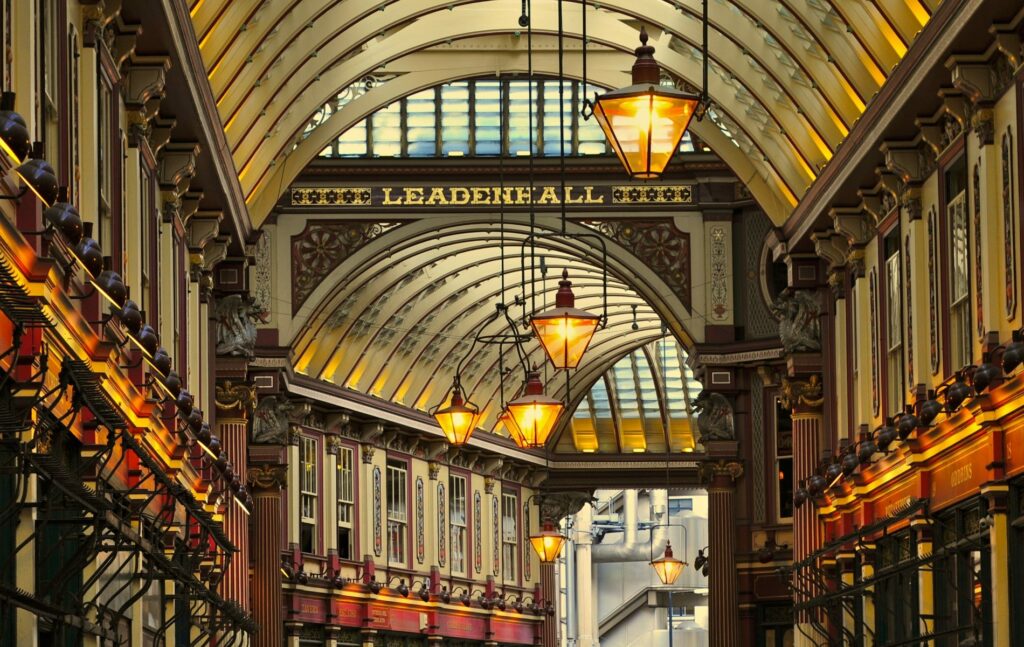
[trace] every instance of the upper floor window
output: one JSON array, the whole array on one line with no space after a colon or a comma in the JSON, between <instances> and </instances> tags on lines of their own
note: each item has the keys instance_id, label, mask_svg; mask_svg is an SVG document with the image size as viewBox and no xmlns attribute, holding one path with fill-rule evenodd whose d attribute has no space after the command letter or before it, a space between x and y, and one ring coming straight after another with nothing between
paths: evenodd
<instances>
[{"instance_id":1,"label":"upper floor window","mask_svg":"<svg viewBox=\"0 0 1024 647\"><path fill-rule=\"evenodd\" d=\"M512 582L516 581L518 570L518 499L515 493L506 493L502 492L502 551L501 560L503 580L507 582Z\"/></svg>"},{"instance_id":2,"label":"upper floor window","mask_svg":"<svg viewBox=\"0 0 1024 647\"><path fill-rule=\"evenodd\" d=\"M887 379L886 412L891 416L903 410L904 400L904 365L902 320L903 310L899 232L898 227L884 238L885 266L885 292L886 314L885 330L886 338L886 375Z\"/></svg>"},{"instance_id":3,"label":"upper floor window","mask_svg":"<svg viewBox=\"0 0 1024 647\"><path fill-rule=\"evenodd\" d=\"M318 484L317 463L318 448L316 439L310 437L302 436L299 443L300 485L300 548L302 552L311 553L315 552L316 542Z\"/></svg>"},{"instance_id":4,"label":"upper floor window","mask_svg":"<svg viewBox=\"0 0 1024 647\"><path fill-rule=\"evenodd\" d=\"M467 481L463 476L450 475L449 480L449 504L451 528L451 567L453 573L462 574L467 574L467 508Z\"/></svg>"},{"instance_id":5,"label":"upper floor window","mask_svg":"<svg viewBox=\"0 0 1024 647\"><path fill-rule=\"evenodd\" d=\"M552 157L564 154L570 156L610 154L603 132L594 119L585 120L580 117L578 108L584 95L592 97L604 90L575 81L550 79L530 81L515 79L479 79L453 82L423 90L392 103L351 127L319 153L321 158L374 157L405 157L518 156L536 155ZM316 113L302 134L304 138L369 87L387 80L364 79L345 89ZM680 151L694 151L694 145L688 132L680 145Z\"/></svg>"},{"instance_id":6,"label":"upper floor window","mask_svg":"<svg viewBox=\"0 0 1024 647\"><path fill-rule=\"evenodd\" d=\"M343 446L338 448L337 475L337 547L339 559L352 559L354 551L354 506L355 492L354 449Z\"/></svg>"},{"instance_id":7,"label":"upper floor window","mask_svg":"<svg viewBox=\"0 0 1024 647\"><path fill-rule=\"evenodd\" d=\"M950 317L949 322L949 333L951 369L957 370L971 363L972 351L970 300L970 263L966 190L966 167L962 157L947 170L945 175L946 215L949 244L948 264Z\"/></svg>"},{"instance_id":8,"label":"upper floor window","mask_svg":"<svg viewBox=\"0 0 1024 647\"><path fill-rule=\"evenodd\" d=\"M775 447L777 480L778 486L776 490L777 495L776 508L780 520L792 518L793 513L793 494L794 490L793 475L792 438L792 422L791 411L783 405L780 399L775 398Z\"/></svg>"},{"instance_id":9,"label":"upper floor window","mask_svg":"<svg viewBox=\"0 0 1024 647\"><path fill-rule=\"evenodd\" d=\"M388 561L401 564L405 563L407 558L408 498L407 494L408 480L408 468L406 462L394 460L387 460L387 518L388 540Z\"/></svg>"}]
</instances>

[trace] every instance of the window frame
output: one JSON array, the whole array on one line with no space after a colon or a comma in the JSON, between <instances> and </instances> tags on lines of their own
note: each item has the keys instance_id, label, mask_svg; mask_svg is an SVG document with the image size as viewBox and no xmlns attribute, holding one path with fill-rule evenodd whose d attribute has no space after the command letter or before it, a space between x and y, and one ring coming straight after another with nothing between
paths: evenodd
<instances>
[{"instance_id":1,"label":"window frame","mask_svg":"<svg viewBox=\"0 0 1024 647\"><path fill-rule=\"evenodd\" d=\"M320 452L320 439L310 434L302 433L299 437L299 495L299 550L307 554L320 554L318 530L320 526L320 467L322 463ZM308 544L304 531L309 527ZM311 514L307 515L307 509Z\"/></svg>"},{"instance_id":2,"label":"window frame","mask_svg":"<svg viewBox=\"0 0 1024 647\"><path fill-rule=\"evenodd\" d=\"M409 460L388 456L385 466L385 513L387 544L385 548L387 552L386 557L388 564L394 564L408 567L411 559L411 532L412 524L410 519L409 508L412 497L410 490L411 481L410 477L411 473ZM393 487L393 474L400 474L402 479L400 487ZM393 538L400 539L400 552L394 552ZM400 509L404 512L404 516L400 518L392 514Z\"/></svg>"},{"instance_id":3,"label":"window frame","mask_svg":"<svg viewBox=\"0 0 1024 647\"><path fill-rule=\"evenodd\" d=\"M454 576L469 577L471 573L472 550L471 535L472 520L471 489L471 474L451 469L449 473L448 491L449 557L450 572ZM456 522L455 505L457 498L455 484L455 479L462 480L462 496L465 513L461 524ZM458 568L456 545L456 538L460 536L463 540L462 561L462 568ZM456 532L461 529L461 533Z\"/></svg>"},{"instance_id":4,"label":"window frame","mask_svg":"<svg viewBox=\"0 0 1024 647\"><path fill-rule=\"evenodd\" d=\"M881 412L884 420L904 411L906 396L906 349L903 313L904 309L903 282L903 257L901 243L901 228L899 220L899 208L893 208L895 216L879 236L879 262L881 266L879 274L880 307L882 319L880 347L885 355L881 373L882 403ZM893 343L894 336L897 341Z\"/></svg>"},{"instance_id":5,"label":"window frame","mask_svg":"<svg viewBox=\"0 0 1024 647\"><path fill-rule=\"evenodd\" d=\"M517 487L502 483L500 511L501 515L500 528L502 549L501 554L501 578L503 583L519 586L521 582L521 562L522 558L520 548L521 543L520 539L522 524L521 520L520 491ZM511 501L512 518L513 526L510 536L505 524L507 517L507 503Z\"/></svg>"},{"instance_id":6,"label":"window frame","mask_svg":"<svg viewBox=\"0 0 1024 647\"><path fill-rule=\"evenodd\" d=\"M344 443L339 443L336 459L335 503L337 507L336 518L336 550L340 559L344 560L355 561L358 554L358 534L356 530L359 511L358 500L359 485L358 452L357 448L354 444ZM342 458L345 453L351 455L351 500L342 500L342 482L343 462ZM341 532L343 528L349 530L348 541L348 557L343 556L341 548ZM341 508L344 504L351 506L350 519L346 526L342 521Z\"/></svg>"},{"instance_id":7,"label":"window frame","mask_svg":"<svg viewBox=\"0 0 1024 647\"><path fill-rule=\"evenodd\" d=\"M771 479L775 502L775 517L776 523L791 523L793 518L793 510L792 495L788 499L790 513L789 517L783 515L785 499L782 486L783 462L789 461L790 495L795 491L797 484L795 477L795 465L792 450L792 429L791 412L783 406L781 393L775 393L770 399L774 406L771 411L772 431L772 442L773 470ZM789 454L781 454L785 449L780 447L779 439L780 435L780 412L787 412L790 416L790 441Z\"/></svg>"}]
</instances>

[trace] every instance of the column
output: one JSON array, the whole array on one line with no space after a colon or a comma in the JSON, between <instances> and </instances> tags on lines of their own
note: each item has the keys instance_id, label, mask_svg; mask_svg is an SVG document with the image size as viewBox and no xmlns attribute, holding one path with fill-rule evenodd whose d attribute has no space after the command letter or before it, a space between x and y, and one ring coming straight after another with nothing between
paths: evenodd
<instances>
[{"instance_id":1,"label":"column","mask_svg":"<svg viewBox=\"0 0 1024 647\"><path fill-rule=\"evenodd\" d=\"M283 609L281 563L283 528L282 498L287 481L287 467L280 465L261 465L248 469L248 482L254 499L253 526L260 529L259 536L253 538L252 545L254 566L252 581L252 614L259 627L253 641L255 647L281 647L283 639Z\"/></svg>"},{"instance_id":2,"label":"column","mask_svg":"<svg viewBox=\"0 0 1024 647\"><path fill-rule=\"evenodd\" d=\"M557 607L558 601L558 581L555 569L555 563L540 563L540 589L544 598L537 603L544 607L548 601L555 605L555 615L545 615L542 627L542 647L558 647L560 643L558 634L559 624L559 615Z\"/></svg>"},{"instance_id":3,"label":"column","mask_svg":"<svg viewBox=\"0 0 1024 647\"><path fill-rule=\"evenodd\" d=\"M929 563L918 568L919 624L919 630L922 635L930 633L935 629L934 616L933 566ZM918 558L927 558L933 553L933 547L932 522L926 517L922 516L912 519L911 524L915 532L917 554ZM932 647L935 642L930 640L924 643L925 647Z\"/></svg>"},{"instance_id":4,"label":"column","mask_svg":"<svg viewBox=\"0 0 1024 647\"><path fill-rule=\"evenodd\" d=\"M838 553L837 557L841 589L847 589L853 587L855 583L855 571L856 553L851 550L845 549ZM850 636L855 636L857 631L855 614L852 606L857 598L853 596L848 600L844 595L842 609L842 633L843 637L840 644L844 646L849 646L855 644Z\"/></svg>"},{"instance_id":5,"label":"column","mask_svg":"<svg viewBox=\"0 0 1024 647\"><path fill-rule=\"evenodd\" d=\"M992 520L989 528L992 608L993 647L1010 647L1010 624L1008 620L1011 616L1010 589L1008 502L1009 487L1004 483L988 484L982 488L982 493L989 501L988 513Z\"/></svg>"},{"instance_id":6,"label":"column","mask_svg":"<svg viewBox=\"0 0 1024 647\"><path fill-rule=\"evenodd\" d=\"M792 410L792 435L794 470L794 481L799 482L808 478L815 472L820 456L823 421L823 399L822 386L819 375L813 373L805 378L786 378L783 383L783 404ZM821 530L817 517L817 510L813 502L809 501L793 511L793 529L794 537L793 562L801 562L821 547ZM827 637L822 635L812 626L810 616L805 612L794 618L797 624L794 643L797 647L813 645L817 642L827 642ZM804 601L808 593L796 592L796 602ZM819 624L824 622L824 618L818 618Z\"/></svg>"},{"instance_id":7,"label":"column","mask_svg":"<svg viewBox=\"0 0 1024 647\"><path fill-rule=\"evenodd\" d=\"M212 433L219 437L223 449L238 475L247 474L247 422L255 404L255 393L252 386L227 380L217 384L215 394L216 418L216 430ZM225 533L238 550L231 560L221 584L221 595L227 599L235 601L246 611L250 611L249 592L249 514L233 501L228 501L225 519Z\"/></svg>"},{"instance_id":8,"label":"column","mask_svg":"<svg viewBox=\"0 0 1024 647\"><path fill-rule=\"evenodd\" d=\"M577 647L593 647L597 641L597 624L595 620L593 593L592 538L591 534L592 507L585 504L576 517L575 547L576 591L577 633Z\"/></svg>"},{"instance_id":9,"label":"column","mask_svg":"<svg viewBox=\"0 0 1024 647\"><path fill-rule=\"evenodd\" d=\"M863 647L873 647L873 638L875 627L874 585L870 584L863 589L861 597L862 609L862 623L861 632L863 636ZM872 581L875 573L875 543L864 543L857 546L857 551L860 556L862 581Z\"/></svg>"},{"instance_id":10,"label":"column","mask_svg":"<svg viewBox=\"0 0 1024 647\"><path fill-rule=\"evenodd\" d=\"M743 474L742 464L736 461L721 460L704 465L703 476L708 485L709 545L709 646L714 647L740 647L739 607L737 589L737 572L735 560L735 543L734 510L735 483Z\"/></svg>"}]
</instances>

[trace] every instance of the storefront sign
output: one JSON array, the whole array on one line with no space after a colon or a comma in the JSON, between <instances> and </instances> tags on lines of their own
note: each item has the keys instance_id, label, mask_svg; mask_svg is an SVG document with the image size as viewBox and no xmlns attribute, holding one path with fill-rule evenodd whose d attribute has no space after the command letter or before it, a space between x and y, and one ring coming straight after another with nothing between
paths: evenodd
<instances>
[{"instance_id":1,"label":"storefront sign","mask_svg":"<svg viewBox=\"0 0 1024 647\"><path fill-rule=\"evenodd\" d=\"M992 462L992 450L987 440L983 440L973 449L967 452L949 457L935 466L931 472L931 509L937 510L971 493L977 493L979 486L990 479L988 467Z\"/></svg>"},{"instance_id":2,"label":"storefront sign","mask_svg":"<svg viewBox=\"0 0 1024 647\"><path fill-rule=\"evenodd\" d=\"M885 493L873 502L873 521L894 516L918 499L920 488L916 475L898 485L887 484L881 488Z\"/></svg>"},{"instance_id":3,"label":"storefront sign","mask_svg":"<svg viewBox=\"0 0 1024 647\"><path fill-rule=\"evenodd\" d=\"M1004 455L1006 466L1006 477L1012 477L1024 472L1024 424L1019 420L1015 420L1012 427L1006 429L1004 436Z\"/></svg>"},{"instance_id":4,"label":"storefront sign","mask_svg":"<svg viewBox=\"0 0 1024 647\"><path fill-rule=\"evenodd\" d=\"M536 185L531 189L528 185L441 186L403 186L377 187L327 187L293 188L290 193L290 206L373 208L415 207L438 208L493 207L557 206L562 203L562 189L560 185ZM694 185L566 185L564 193L564 204L596 207L640 204L655 205L689 205L694 203Z\"/></svg>"},{"instance_id":5,"label":"storefront sign","mask_svg":"<svg viewBox=\"0 0 1024 647\"><path fill-rule=\"evenodd\" d=\"M491 623L491 629L494 641L506 644L533 644L534 640L534 625L525 622L509 621L495 619Z\"/></svg>"},{"instance_id":6,"label":"storefront sign","mask_svg":"<svg viewBox=\"0 0 1024 647\"><path fill-rule=\"evenodd\" d=\"M487 624L484 618L466 615L462 615L440 612L437 619L439 630L442 635L449 637L464 638L478 640L485 640Z\"/></svg>"}]
</instances>

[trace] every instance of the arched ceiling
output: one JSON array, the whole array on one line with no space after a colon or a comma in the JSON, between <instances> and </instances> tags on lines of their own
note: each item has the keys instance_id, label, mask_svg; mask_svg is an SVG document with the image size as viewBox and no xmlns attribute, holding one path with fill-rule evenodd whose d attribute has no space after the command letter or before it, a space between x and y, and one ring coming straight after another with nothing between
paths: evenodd
<instances>
[{"instance_id":1,"label":"arched ceiling","mask_svg":"<svg viewBox=\"0 0 1024 647\"><path fill-rule=\"evenodd\" d=\"M496 430L502 399L511 399L523 380L514 348L483 344L472 347L474 333L491 335L510 331L503 318L486 325L498 302L510 302L515 294L532 294L523 284L522 253L531 228L524 216L506 221L502 246L500 224L487 219L461 219L457 224L417 221L391 229L350 257L326 278L297 315L292 360L296 372L423 412L442 401L461 360L465 362L462 384L482 412L481 429ZM621 248L608 244L608 326L597 333L579 368L572 372L568 396L565 374L546 370L546 393L573 403L621 357L662 335L662 320L653 309L681 313L682 305L665 301L670 291L661 279ZM586 239L559 237L536 238L536 253L548 269L543 282L537 274L536 311L552 306L561 269L568 269L579 307L600 313L602 300L601 253ZM547 366L547 359L535 340L525 345L530 365ZM680 321L666 322L685 345L694 343ZM520 319L523 309L512 307L513 318ZM501 366L514 370L502 381ZM570 233L587 231L570 223Z\"/></svg>"},{"instance_id":2,"label":"arched ceiling","mask_svg":"<svg viewBox=\"0 0 1024 647\"><path fill-rule=\"evenodd\" d=\"M518 25L520 0L399 0L385 3L362 0L192 0L192 21L254 224L259 227L287 185L318 152L317 143L328 142L369 113L419 89L460 78L526 71L526 39ZM777 224L782 222L829 159L940 1L936 0L711 0L709 8L711 72L708 91L714 103L710 117L692 128L734 170ZM647 25L664 71L694 87L700 84L700 0L604 0L588 4L589 81L609 87L627 85L640 25ZM533 0L534 70L551 75L558 71L551 35L557 30L557 3ZM319 127L314 135L295 146L310 117L339 91L375 72L387 74L390 80L367 92ZM580 77L580 3L564 3L565 33L572 43L565 60L565 76Z\"/></svg>"}]
</instances>

